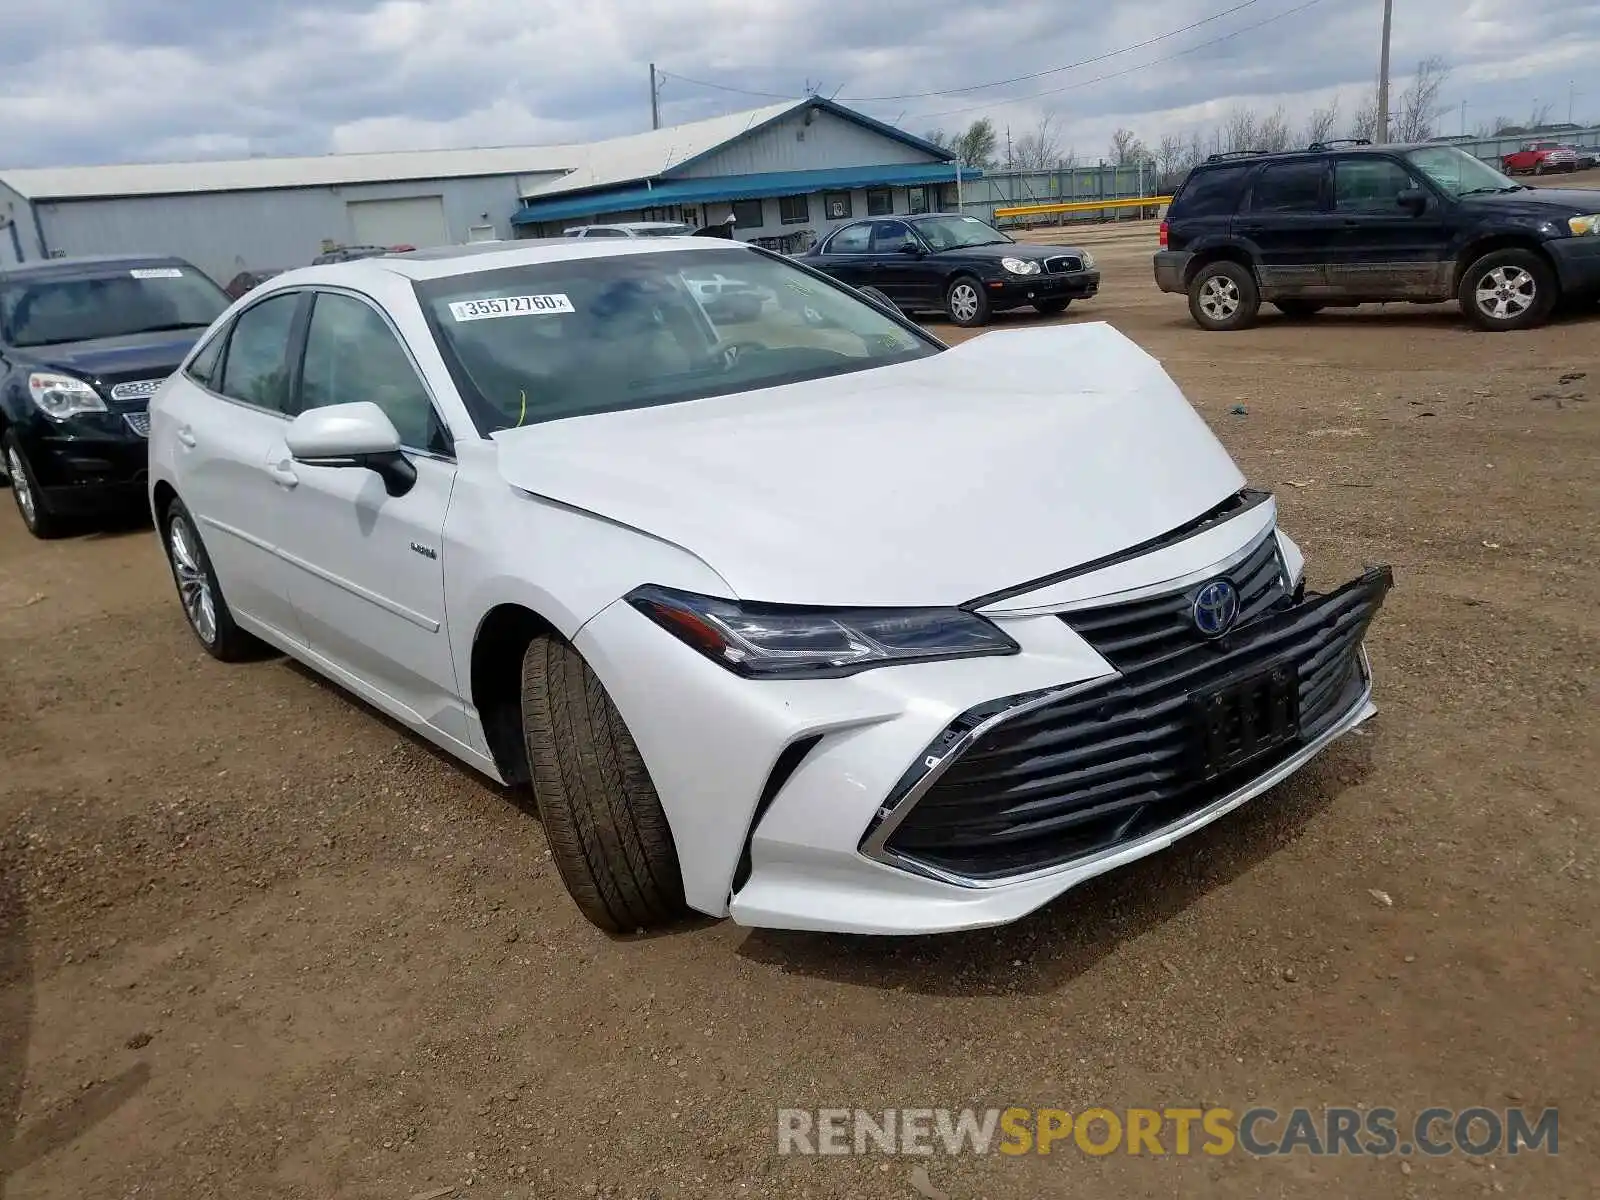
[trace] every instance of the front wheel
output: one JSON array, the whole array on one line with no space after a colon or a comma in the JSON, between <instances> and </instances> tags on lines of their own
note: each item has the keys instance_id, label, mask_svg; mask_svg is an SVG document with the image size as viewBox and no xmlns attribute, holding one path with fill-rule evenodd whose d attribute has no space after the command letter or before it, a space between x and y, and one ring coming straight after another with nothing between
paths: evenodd
<instances>
[{"instance_id":1,"label":"front wheel","mask_svg":"<svg viewBox=\"0 0 1600 1200\"><path fill-rule=\"evenodd\" d=\"M1553 270L1543 258L1531 250L1513 248L1490 252L1472 263L1463 274L1458 292L1458 302L1464 314L1480 329L1495 332L1525 329L1543 324L1558 300L1558 287Z\"/></svg>"},{"instance_id":2,"label":"front wheel","mask_svg":"<svg viewBox=\"0 0 1600 1200\"><path fill-rule=\"evenodd\" d=\"M1056 298L1046 300L1036 301L1033 306L1040 314L1048 316L1057 315L1067 310L1071 303L1071 298Z\"/></svg>"},{"instance_id":3,"label":"front wheel","mask_svg":"<svg viewBox=\"0 0 1600 1200\"><path fill-rule=\"evenodd\" d=\"M1228 332L1244 329L1254 324L1260 308L1260 295L1252 271L1242 264L1228 260L1218 260L1202 266L1192 278L1189 288L1189 305L1192 318L1203 330Z\"/></svg>"},{"instance_id":4,"label":"front wheel","mask_svg":"<svg viewBox=\"0 0 1600 1200\"><path fill-rule=\"evenodd\" d=\"M14 501L26 528L36 538L49 539L61 536L64 530L62 521L49 505L48 497L39 486L15 432L8 430L1 445L5 466L5 474L9 477Z\"/></svg>"},{"instance_id":5,"label":"front wheel","mask_svg":"<svg viewBox=\"0 0 1600 1200\"><path fill-rule=\"evenodd\" d=\"M989 318L990 308L988 298L978 280L969 276L960 276L948 286L946 297L946 312L952 322L963 327L973 327L983 325Z\"/></svg>"},{"instance_id":6,"label":"front wheel","mask_svg":"<svg viewBox=\"0 0 1600 1200\"><path fill-rule=\"evenodd\" d=\"M522 659L522 709L525 740L537 807L552 855L568 892L589 922L609 933L626 933L670 924L687 912L680 866L668 821L636 744L597 676L569 644L553 637L536 637Z\"/></svg>"}]
</instances>

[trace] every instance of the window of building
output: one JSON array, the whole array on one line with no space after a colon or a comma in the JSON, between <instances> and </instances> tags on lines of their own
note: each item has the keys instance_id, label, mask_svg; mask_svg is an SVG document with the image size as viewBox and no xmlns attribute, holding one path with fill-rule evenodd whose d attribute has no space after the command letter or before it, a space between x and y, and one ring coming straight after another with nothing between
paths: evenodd
<instances>
[{"instance_id":1,"label":"window of building","mask_svg":"<svg viewBox=\"0 0 1600 1200\"><path fill-rule=\"evenodd\" d=\"M847 191L824 193L823 199L825 216L827 220L843 220L850 219L853 215L852 200L851 194Z\"/></svg>"},{"instance_id":2,"label":"window of building","mask_svg":"<svg viewBox=\"0 0 1600 1200\"><path fill-rule=\"evenodd\" d=\"M894 212L893 193L891 189L872 189L866 193L867 215L872 216L879 216L890 215Z\"/></svg>"},{"instance_id":3,"label":"window of building","mask_svg":"<svg viewBox=\"0 0 1600 1200\"><path fill-rule=\"evenodd\" d=\"M1321 207L1322 184L1325 171L1325 161L1318 159L1314 160L1283 162L1270 165L1263 169L1254 186L1253 193L1253 210L1257 212L1290 213L1319 211Z\"/></svg>"},{"instance_id":4,"label":"window of building","mask_svg":"<svg viewBox=\"0 0 1600 1200\"><path fill-rule=\"evenodd\" d=\"M909 212L914 215L931 212L929 189L922 187L910 188L908 192L909 206Z\"/></svg>"},{"instance_id":5,"label":"window of building","mask_svg":"<svg viewBox=\"0 0 1600 1200\"><path fill-rule=\"evenodd\" d=\"M809 195L781 196L778 201L781 224L800 224L810 221Z\"/></svg>"},{"instance_id":6,"label":"window of building","mask_svg":"<svg viewBox=\"0 0 1600 1200\"><path fill-rule=\"evenodd\" d=\"M732 203L732 212L736 220L736 228L747 229L758 229L764 224L764 218L761 200L739 200Z\"/></svg>"}]
</instances>

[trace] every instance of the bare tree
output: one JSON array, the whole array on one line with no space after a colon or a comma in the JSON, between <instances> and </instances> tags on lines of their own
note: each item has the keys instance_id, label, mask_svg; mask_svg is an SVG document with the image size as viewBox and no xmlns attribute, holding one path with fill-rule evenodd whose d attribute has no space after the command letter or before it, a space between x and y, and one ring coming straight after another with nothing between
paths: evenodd
<instances>
[{"instance_id":1,"label":"bare tree","mask_svg":"<svg viewBox=\"0 0 1600 1200\"><path fill-rule=\"evenodd\" d=\"M1376 95L1367 95L1352 115L1349 127L1349 138L1377 141L1383 140L1378 128L1378 114Z\"/></svg>"},{"instance_id":2,"label":"bare tree","mask_svg":"<svg viewBox=\"0 0 1600 1200\"><path fill-rule=\"evenodd\" d=\"M984 117L975 120L964 130L951 133L938 128L925 134L925 140L954 153L963 165L990 169L994 164L998 138L993 122L990 118Z\"/></svg>"},{"instance_id":3,"label":"bare tree","mask_svg":"<svg viewBox=\"0 0 1600 1200\"><path fill-rule=\"evenodd\" d=\"M1305 130L1305 139L1307 145L1328 141L1334 134L1339 116L1339 101L1337 95L1327 106L1314 109L1308 119Z\"/></svg>"},{"instance_id":4,"label":"bare tree","mask_svg":"<svg viewBox=\"0 0 1600 1200\"><path fill-rule=\"evenodd\" d=\"M1257 130L1257 148L1272 152L1277 152L1289 149L1291 137L1287 115L1283 106L1279 105L1274 111L1261 120Z\"/></svg>"},{"instance_id":5,"label":"bare tree","mask_svg":"<svg viewBox=\"0 0 1600 1200\"><path fill-rule=\"evenodd\" d=\"M1431 56L1418 63L1416 72L1407 88L1401 94L1395 116L1395 137L1400 142L1420 142L1432 137L1435 131L1435 122L1444 109L1438 98L1450 71L1441 56Z\"/></svg>"},{"instance_id":6,"label":"bare tree","mask_svg":"<svg viewBox=\"0 0 1600 1200\"><path fill-rule=\"evenodd\" d=\"M1142 161L1148 161L1151 157L1150 153L1143 143L1130 129L1118 128L1113 135L1110 147L1110 159L1114 166L1130 166Z\"/></svg>"},{"instance_id":7,"label":"bare tree","mask_svg":"<svg viewBox=\"0 0 1600 1200\"><path fill-rule=\"evenodd\" d=\"M1221 135L1222 149L1227 152L1234 152L1260 149L1260 121L1253 109L1237 107L1229 113L1224 122Z\"/></svg>"},{"instance_id":8,"label":"bare tree","mask_svg":"<svg viewBox=\"0 0 1600 1200\"><path fill-rule=\"evenodd\" d=\"M1060 169L1062 161L1059 131L1053 114L1045 114L1033 130L1021 136L1013 145L1011 156L1015 169L1021 171L1039 171Z\"/></svg>"},{"instance_id":9,"label":"bare tree","mask_svg":"<svg viewBox=\"0 0 1600 1200\"><path fill-rule=\"evenodd\" d=\"M1159 175L1164 179L1176 175L1186 164L1186 147L1182 138L1172 135L1163 135L1155 151L1155 159Z\"/></svg>"},{"instance_id":10,"label":"bare tree","mask_svg":"<svg viewBox=\"0 0 1600 1200\"><path fill-rule=\"evenodd\" d=\"M1548 123L1552 109L1552 105L1548 103L1534 105L1526 125L1527 132L1534 132L1542 128Z\"/></svg>"}]
</instances>

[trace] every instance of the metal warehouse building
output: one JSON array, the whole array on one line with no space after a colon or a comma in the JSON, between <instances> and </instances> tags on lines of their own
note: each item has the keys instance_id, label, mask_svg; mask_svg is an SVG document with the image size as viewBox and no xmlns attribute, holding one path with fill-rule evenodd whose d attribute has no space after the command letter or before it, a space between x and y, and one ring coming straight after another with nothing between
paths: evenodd
<instances>
[{"instance_id":1,"label":"metal warehouse building","mask_svg":"<svg viewBox=\"0 0 1600 1200\"><path fill-rule=\"evenodd\" d=\"M557 234L573 224L627 220L681 220L700 226L735 216L737 237L793 250L844 221L867 215L926 211L957 204L961 176L948 151L817 96L755 110L589 144L12 170L0 170L0 263L52 257L121 253L173 254L188 259L222 283L243 269L302 266L330 244L435 245Z\"/></svg>"}]
</instances>

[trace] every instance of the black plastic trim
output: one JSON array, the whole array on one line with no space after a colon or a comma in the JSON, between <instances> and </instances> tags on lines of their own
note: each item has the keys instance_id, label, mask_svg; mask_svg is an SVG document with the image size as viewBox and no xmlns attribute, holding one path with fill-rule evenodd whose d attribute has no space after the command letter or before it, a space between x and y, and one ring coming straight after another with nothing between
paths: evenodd
<instances>
[{"instance_id":1,"label":"black plastic trim","mask_svg":"<svg viewBox=\"0 0 1600 1200\"><path fill-rule=\"evenodd\" d=\"M805 737L789 744L779 755L763 788L746 831L729 894L735 894L747 883L752 871L751 847L756 829L778 794L807 756L822 740L821 733Z\"/></svg>"}]
</instances>

